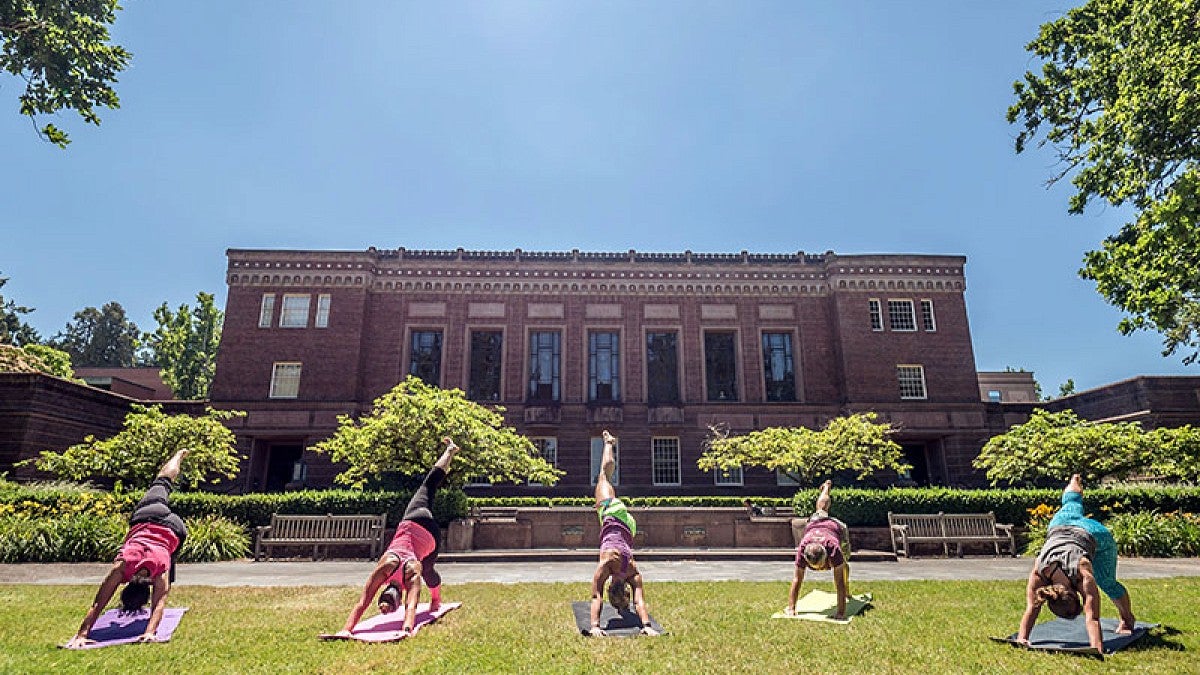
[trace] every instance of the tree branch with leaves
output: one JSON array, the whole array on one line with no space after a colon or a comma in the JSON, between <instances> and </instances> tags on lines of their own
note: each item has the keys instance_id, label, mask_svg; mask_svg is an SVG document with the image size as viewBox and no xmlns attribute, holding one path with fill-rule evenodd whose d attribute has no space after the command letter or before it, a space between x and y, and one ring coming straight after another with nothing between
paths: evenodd
<instances>
[{"instance_id":1,"label":"tree branch with leaves","mask_svg":"<svg viewBox=\"0 0 1200 675\"><path fill-rule=\"evenodd\" d=\"M739 436L731 436L723 429L711 428L705 451L696 463L701 470L730 470L746 466L758 466L792 473L803 484L814 484L841 471L855 471L860 479L879 471L889 470L902 473L912 468L903 461L902 448L890 438L895 431L891 424L877 422L877 415L871 411L835 418L818 431L802 427L786 428L774 427Z\"/></svg>"},{"instance_id":2,"label":"tree branch with leaves","mask_svg":"<svg viewBox=\"0 0 1200 675\"><path fill-rule=\"evenodd\" d=\"M462 485L468 477L483 477L493 482L539 482L550 485L556 483L563 474L542 458L531 441L504 424L503 407L488 408L467 399L460 389L445 390L427 384L410 375L389 392L375 400L371 410L361 417L339 416L336 434L311 449L329 454L333 461L347 464L348 468L336 477L337 482L359 487L390 472L422 476L442 453L442 438L448 436L461 448L447 481L453 485Z\"/></svg>"}]
</instances>

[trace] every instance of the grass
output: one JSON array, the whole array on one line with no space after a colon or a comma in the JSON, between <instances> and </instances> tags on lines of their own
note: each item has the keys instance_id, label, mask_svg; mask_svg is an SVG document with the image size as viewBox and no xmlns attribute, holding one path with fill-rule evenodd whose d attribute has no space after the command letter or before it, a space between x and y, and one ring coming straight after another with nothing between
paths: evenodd
<instances>
[{"instance_id":1,"label":"grass","mask_svg":"<svg viewBox=\"0 0 1200 675\"><path fill-rule=\"evenodd\" d=\"M935 673L1194 671L1200 643L1200 617L1195 610L1200 578L1126 580L1140 619L1168 625L1104 662L1074 656L1031 653L988 641L987 636L1013 633L1023 607L1023 582L862 582L853 591L874 593L875 606L846 626L768 619L786 601L786 582L649 583L653 613L671 634L658 638L588 640L576 634L568 602L586 598L586 584L467 584L446 588L446 599L466 604L407 642L379 645L318 641L316 634L338 629L358 590L351 588L218 588L181 586L172 592L171 605L191 607L170 644L127 646L80 653L57 649L75 630L95 589L83 586L0 585L0 672L177 673L386 672L702 673L706 672ZM827 582L807 586L832 590ZM1116 613L1106 600L1105 615Z\"/></svg>"}]
</instances>

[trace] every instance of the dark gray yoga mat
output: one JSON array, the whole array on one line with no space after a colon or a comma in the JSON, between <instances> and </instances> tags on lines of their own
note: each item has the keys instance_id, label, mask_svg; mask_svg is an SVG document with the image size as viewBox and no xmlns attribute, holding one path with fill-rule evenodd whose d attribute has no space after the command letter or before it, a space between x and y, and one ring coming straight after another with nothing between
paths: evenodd
<instances>
[{"instance_id":1,"label":"dark gray yoga mat","mask_svg":"<svg viewBox=\"0 0 1200 675\"><path fill-rule=\"evenodd\" d=\"M1057 619L1035 625L1031 632L1028 649L1066 652L1097 655L1095 650L1091 649L1086 630L1085 619L1081 616L1071 620ZM1102 637L1104 648L1104 653L1108 654L1124 648L1141 638L1152 628L1159 624L1136 622L1134 629L1130 634L1118 634L1114 632L1120 621L1116 619L1101 619ZM1017 634L1015 633L1005 638L994 637L990 639L1024 647L1016 642Z\"/></svg>"},{"instance_id":2,"label":"dark gray yoga mat","mask_svg":"<svg viewBox=\"0 0 1200 675\"><path fill-rule=\"evenodd\" d=\"M641 623L636 613L632 611L620 612L606 602L602 607L600 618L600 627L605 630L608 636L627 637L639 635L641 631ZM591 627L590 612L591 603L587 601L571 603L578 630L584 635L588 635ZM665 633L664 628L650 615L650 626L660 633Z\"/></svg>"}]
</instances>

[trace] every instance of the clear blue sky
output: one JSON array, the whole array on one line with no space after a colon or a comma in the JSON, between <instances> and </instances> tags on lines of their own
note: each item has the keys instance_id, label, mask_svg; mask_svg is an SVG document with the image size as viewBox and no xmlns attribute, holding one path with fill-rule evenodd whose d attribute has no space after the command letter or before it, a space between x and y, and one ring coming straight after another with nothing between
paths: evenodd
<instances>
[{"instance_id":1,"label":"clear blue sky","mask_svg":"<svg viewBox=\"0 0 1200 675\"><path fill-rule=\"evenodd\" d=\"M293 1L176 3L127 0L114 32L135 59L118 86L122 109L104 112L99 129L60 116L75 142L65 152L40 141L16 108L20 82L0 77L0 274L12 278L0 293L38 310L29 319L46 337L58 331L82 307L118 300L145 330L158 303L188 303L200 289L217 293L223 307L226 247L357 249L380 247L555 250L755 252L938 253L967 255L968 304L978 369L995 371L1010 365L1033 370L1049 393L1070 376L1082 389L1140 374L1197 372L1161 355L1158 335L1119 336L1114 329L1120 315L1076 275L1083 253L1119 227L1126 214L1099 207L1082 216L1066 215L1070 186L1043 187L1055 164L1048 150L1015 155L1005 113L1013 81L1034 64L1022 47L1044 23L1072 6L1063 2L541 2L442 3Z\"/></svg>"}]
</instances>

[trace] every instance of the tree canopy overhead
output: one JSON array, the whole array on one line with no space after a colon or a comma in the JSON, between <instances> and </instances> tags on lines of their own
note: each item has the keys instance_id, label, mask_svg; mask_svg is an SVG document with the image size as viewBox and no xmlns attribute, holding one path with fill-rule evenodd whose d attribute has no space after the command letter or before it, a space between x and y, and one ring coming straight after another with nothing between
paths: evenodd
<instances>
[{"instance_id":1,"label":"tree canopy overhead","mask_svg":"<svg viewBox=\"0 0 1200 675\"><path fill-rule=\"evenodd\" d=\"M504 425L503 408L490 409L468 400L460 389L445 390L427 384L410 375L389 392L374 401L371 412L360 417L339 416L339 427L332 437L313 447L316 451L329 453L333 461L347 463L350 467L336 478L338 482L361 487L369 480L388 472L410 475L424 475L443 451L442 437L450 436L461 448L447 480L450 484L461 485L470 477L485 477L493 482L518 482L533 481L554 485L562 474L539 455L532 441Z\"/></svg>"},{"instance_id":2,"label":"tree canopy overhead","mask_svg":"<svg viewBox=\"0 0 1200 675\"><path fill-rule=\"evenodd\" d=\"M722 430L714 429L707 442L708 446L696 464L703 470L730 470L745 466L759 466L774 470L782 470L794 475L804 484L813 484L840 471L853 470L862 478L877 471L890 470L902 473L912 468L904 463L901 447L890 438L894 431L890 424L876 422L877 416L873 411L835 418L818 431L802 427L764 429L740 436L730 436Z\"/></svg>"},{"instance_id":3,"label":"tree canopy overhead","mask_svg":"<svg viewBox=\"0 0 1200 675\"><path fill-rule=\"evenodd\" d=\"M1077 192L1070 198L1069 212L1081 213L1094 198L1133 209L1136 217L1085 257L1081 276L1095 281L1105 299L1128 314L1117 326L1122 333L1153 329L1164 335L1164 356L1189 349L1184 362L1194 362L1200 351L1200 116L1200 8L1194 0L1091 0L1042 26L1037 38L1025 47L1044 62L1040 73L1029 72L1014 85L1017 101L1007 110L1008 121L1023 126L1016 139L1016 150L1021 153L1032 142L1053 147L1062 165L1050 180L1051 184L1069 176Z\"/></svg>"},{"instance_id":4,"label":"tree canopy overhead","mask_svg":"<svg viewBox=\"0 0 1200 675\"><path fill-rule=\"evenodd\" d=\"M51 143L65 148L70 142L67 134L52 124L36 127L38 115L54 114L61 110L74 110L88 123L100 125L97 107L119 108L119 99L112 86L117 80L116 75L128 65L131 54L123 48L110 42L109 29L121 8L117 0L0 0L0 70L24 80L25 88L19 97L21 114L34 119L37 132Z\"/></svg>"}]
</instances>

